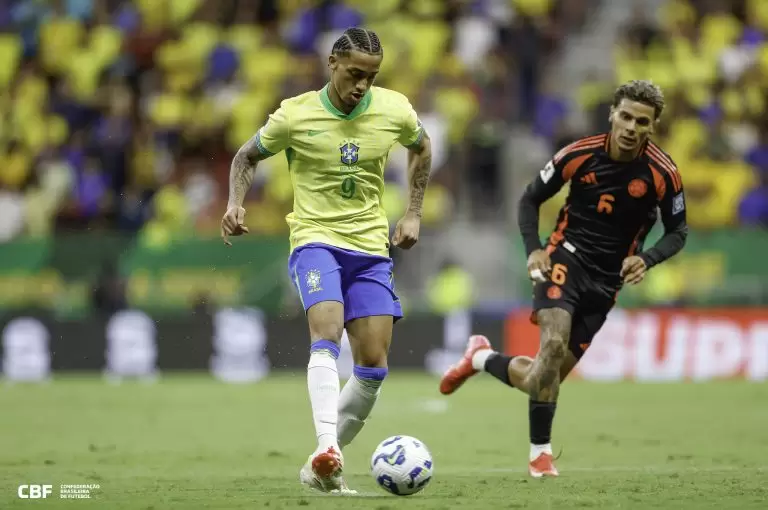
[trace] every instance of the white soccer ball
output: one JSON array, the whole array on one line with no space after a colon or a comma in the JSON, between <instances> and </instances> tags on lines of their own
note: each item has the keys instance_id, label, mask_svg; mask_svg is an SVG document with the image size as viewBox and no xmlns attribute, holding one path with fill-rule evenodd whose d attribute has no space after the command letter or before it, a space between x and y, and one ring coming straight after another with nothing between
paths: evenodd
<instances>
[{"instance_id":1,"label":"white soccer ball","mask_svg":"<svg viewBox=\"0 0 768 510\"><path fill-rule=\"evenodd\" d=\"M420 491L430 482L433 472L433 462L431 454L424 444L414 437L400 435L390 437L381 442L375 450L371 459L371 473L378 485L390 493L401 496L411 495Z\"/></svg>"}]
</instances>

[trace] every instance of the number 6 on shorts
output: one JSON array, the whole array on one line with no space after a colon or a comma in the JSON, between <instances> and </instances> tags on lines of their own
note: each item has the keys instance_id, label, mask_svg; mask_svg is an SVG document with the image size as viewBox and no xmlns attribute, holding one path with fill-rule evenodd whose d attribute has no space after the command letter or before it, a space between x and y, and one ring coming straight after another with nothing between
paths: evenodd
<instances>
[{"instance_id":1,"label":"number 6 on shorts","mask_svg":"<svg viewBox=\"0 0 768 510\"><path fill-rule=\"evenodd\" d=\"M558 263L553 266L552 274L551 278L552 282L558 285L562 285L566 282L568 269L565 265Z\"/></svg>"}]
</instances>

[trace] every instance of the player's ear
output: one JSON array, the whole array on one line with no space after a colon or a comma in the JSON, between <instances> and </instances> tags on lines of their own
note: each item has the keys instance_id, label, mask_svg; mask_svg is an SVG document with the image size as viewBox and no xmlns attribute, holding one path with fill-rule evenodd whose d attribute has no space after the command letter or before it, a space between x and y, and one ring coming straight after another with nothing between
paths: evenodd
<instances>
[{"instance_id":1,"label":"player's ear","mask_svg":"<svg viewBox=\"0 0 768 510\"><path fill-rule=\"evenodd\" d=\"M615 112L615 107L613 106L611 106L609 111L609 115L608 119L609 123L612 123Z\"/></svg>"},{"instance_id":2,"label":"player's ear","mask_svg":"<svg viewBox=\"0 0 768 510\"><path fill-rule=\"evenodd\" d=\"M335 71L337 68L339 64L339 59L336 55L332 54L329 56L328 63L328 67L332 70L330 71Z\"/></svg>"}]
</instances>

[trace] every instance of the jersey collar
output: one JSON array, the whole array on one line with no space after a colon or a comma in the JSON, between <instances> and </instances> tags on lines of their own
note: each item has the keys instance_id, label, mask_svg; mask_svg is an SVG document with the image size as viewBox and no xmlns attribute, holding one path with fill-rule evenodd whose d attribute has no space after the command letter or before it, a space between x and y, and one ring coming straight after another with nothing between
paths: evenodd
<instances>
[{"instance_id":1,"label":"jersey collar","mask_svg":"<svg viewBox=\"0 0 768 510\"><path fill-rule=\"evenodd\" d=\"M319 93L321 103L328 112L341 119L347 120L351 120L357 117L368 109L371 101L371 90L369 89L355 108L348 114L343 113L334 106L329 98L328 91L330 84L327 84Z\"/></svg>"}]
</instances>

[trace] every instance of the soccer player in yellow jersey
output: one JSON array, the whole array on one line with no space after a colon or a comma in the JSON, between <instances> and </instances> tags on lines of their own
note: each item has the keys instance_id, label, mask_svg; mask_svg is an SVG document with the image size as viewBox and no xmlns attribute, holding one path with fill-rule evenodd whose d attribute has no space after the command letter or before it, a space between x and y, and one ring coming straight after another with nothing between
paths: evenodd
<instances>
[{"instance_id":1,"label":"soccer player in yellow jersey","mask_svg":"<svg viewBox=\"0 0 768 510\"><path fill-rule=\"evenodd\" d=\"M403 315L394 287L388 221L381 204L384 185L384 170L390 148L397 142L409 149L409 206L393 232L391 244L407 250L418 241L423 198L429 178L431 162L431 144L407 98L398 92L372 86L384 55L376 33L360 28L349 28L335 43L329 57L330 81L321 91L312 91L283 101L256 135L239 150L232 163L228 207L220 228L226 244L229 237L249 232L244 222L243 198L251 184L257 162L284 150L288 160L294 193L293 212L287 216L291 246L289 272L307 313L311 343L307 380L318 445L300 472L300 482L322 491L348 491L342 477L343 459L341 451L358 434L374 405L387 372L387 358L394 323ZM354 373L340 392L336 363L342 332L346 327L355 363Z\"/></svg>"}]
</instances>

